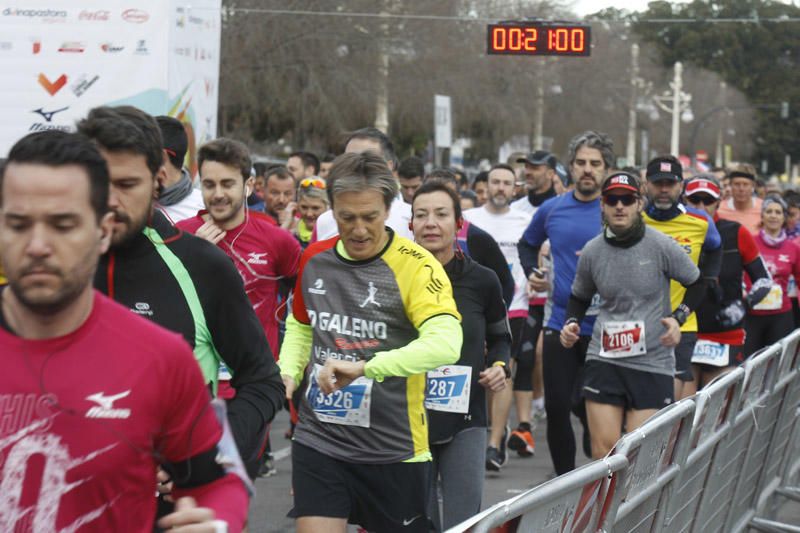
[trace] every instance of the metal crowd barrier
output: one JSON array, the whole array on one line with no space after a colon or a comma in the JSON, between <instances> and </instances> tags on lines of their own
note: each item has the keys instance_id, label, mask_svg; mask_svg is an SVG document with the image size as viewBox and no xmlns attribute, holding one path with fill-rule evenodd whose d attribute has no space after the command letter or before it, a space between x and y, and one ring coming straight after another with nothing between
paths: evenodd
<instances>
[{"instance_id":1,"label":"metal crowd barrier","mask_svg":"<svg viewBox=\"0 0 800 533\"><path fill-rule=\"evenodd\" d=\"M600 461L595 461L508 500L499 503L448 531L468 531L475 533L485 533L512 520L514 531L520 533L556 533L564 531L595 531L603 517L603 512L615 490L617 473L628 466L628 460L622 455L614 455Z\"/></svg>"},{"instance_id":2,"label":"metal crowd barrier","mask_svg":"<svg viewBox=\"0 0 800 533\"><path fill-rule=\"evenodd\" d=\"M736 533L751 529L767 532L800 532L800 527L776 522L778 496L800 502L800 329L748 359L743 366L719 377L693 397L676 403L660 411L636 430L623 436L608 456L496 505L449 531L454 532L563 532L578 533L601 532L661 532Z\"/></svg>"}]
</instances>

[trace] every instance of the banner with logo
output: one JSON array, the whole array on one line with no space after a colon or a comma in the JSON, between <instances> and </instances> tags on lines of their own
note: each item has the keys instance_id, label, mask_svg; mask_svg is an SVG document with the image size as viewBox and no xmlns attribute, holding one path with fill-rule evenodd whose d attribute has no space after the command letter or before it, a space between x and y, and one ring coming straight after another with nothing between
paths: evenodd
<instances>
[{"instance_id":1,"label":"banner with logo","mask_svg":"<svg viewBox=\"0 0 800 533\"><path fill-rule=\"evenodd\" d=\"M174 116L186 124L192 147L216 136L221 0L193 0L190 7L176 0L85 0L79 3L68 0L17 0L13 2L0 2L0 93L0 114L0 157L4 156L15 141L29 132L50 129L74 130L74 124L94 107L101 105L133 105L151 114Z\"/></svg>"}]
</instances>

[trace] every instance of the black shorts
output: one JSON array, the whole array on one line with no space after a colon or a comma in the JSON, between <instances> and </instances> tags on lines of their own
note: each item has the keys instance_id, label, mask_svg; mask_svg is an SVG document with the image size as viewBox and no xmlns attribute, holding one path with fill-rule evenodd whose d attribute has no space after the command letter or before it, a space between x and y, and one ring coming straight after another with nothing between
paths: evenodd
<instances>
[{"instance_id":1,"label":"black shorts","mask_svg":"<svg viewBox=\"0 0 800 533\"><path fill-rule=\"evenodd\" d=\"M348 463L327 456L297 442L292 442L292 483L294 494L294 507L287 516L294 518L312 516L343 518L370 531L385 532L429 532L429 522L426 511L428 500L428 486L431 469L431 462L379 464Z\"/></svg>"},{"instance_id":2,"label":"black shorts","mask_svg":"<svg viewBox=\"0 0 800 533\"><path fill-rule=\"evenodd\" d=\"M697 334L693 332L681 332L681 336L680 343L674 348L675 360L675 378L685 382L690 382L694 380L691 368L691 361L697 339Z\"/></svg>"},{"instance_id":3,"label":"black shorts","mask_svg":"<svg viewBox=\"0 0 800 533\"><path fill-rule=\"evenodd\" d=\"M739 366L744 362L746 358L744 354L744 345L728 345L728 362L727 367L735 367ZM704 372L710 372L716 369L727 368L701 363L691 363Z\"/></svg>"},{"instance_id":4,"label":"black shorts","mask_svg":"<svg viewBox=\"0 0 800 533\"><path fill-rule=\"evenodd\" d=\"M660 409L674 402L674 385L672 376L638 370L596 360L590 360L585 363L583 382L583 395L585 399L593 402L620 406L627 410Z\"/></svg>"}]
</instances>

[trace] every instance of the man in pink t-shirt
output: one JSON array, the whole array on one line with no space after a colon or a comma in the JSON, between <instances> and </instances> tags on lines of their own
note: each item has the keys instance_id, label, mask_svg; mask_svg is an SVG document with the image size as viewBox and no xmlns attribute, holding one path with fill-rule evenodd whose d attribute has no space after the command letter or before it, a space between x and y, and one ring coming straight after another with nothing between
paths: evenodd
<instances>
[{"instance_id":1,"label":"man in pink t-shirt","mask_svg":"<svg viewBox=\"0 0 800 533\"><path fill-rule=\"evenodd\" d=\"M263 327L272 352L277 360L279 351L277 309L279 282L284 279L289 287L297 273L301 251L299 243L289 232L276 226L266 215L246 209L246 200L252 186L251 161L248 149L244 144L230 139L220 138L203 145L198 152L198 163L201 190L206 208L193 217L180 222L175 226L218 245L231 259L242 277L247 295Z\"/></svg>"},{"instance_id":2,"label":"man in pink t-shirt","mask_svg":"<svg viewBox=\"0 0 800 533\"><path fill-rule=\"evenodd\" d=\"M83 136L52 130L30 134L14 144L0 178L0 247L9 285L0 291L0 345L5 371L0 376L0 407L5 415L0 428L0 531L152 531L156 514L156 467L160 464L173 476L176 511L160 519L158 526L166 530L194 524L198 531L241 530L247 517L248 495L242 481L217 458L238 460L236 449L219 444L223 431L217 420L199 368L188 345L180 337L130 312L91 288L99 256L108 249L113 231L113 215L108 211L109 175L105 160L96 147Z\"/></svg>"},{"instance_id":3,"label":"man in pink t-shirt","mask_svg":"<svg viewBox=\"0 0 800 533\"><path fill-rule=\"evenodd\" d=\"M728 172L731 188L731 197L721 202L718 212L719 218L735 221L739 223L754 235L758 233L760 227L762 200L754 195L755 183L755 170L750 164L739 164Z\"/></svg>"}]
</instances>

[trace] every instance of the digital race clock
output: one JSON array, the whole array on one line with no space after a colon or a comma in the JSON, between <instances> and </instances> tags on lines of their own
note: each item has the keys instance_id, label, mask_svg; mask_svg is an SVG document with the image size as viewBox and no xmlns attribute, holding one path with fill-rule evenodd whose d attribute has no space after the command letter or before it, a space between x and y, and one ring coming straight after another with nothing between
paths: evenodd
<instances>
[{"instance_id":1,"label":"digital race clock","mask_svg":"<svg viewBox=\"0 0 800 533\"><path fill-rule=\"evenodd\" d=\"M554 23L530 22L514 22L516 23L490 24L487 29L487 53L494 55L570 56L589 56L591 45L591 30L589 26L567 25Z\"/></svg>"}]
</instances>

